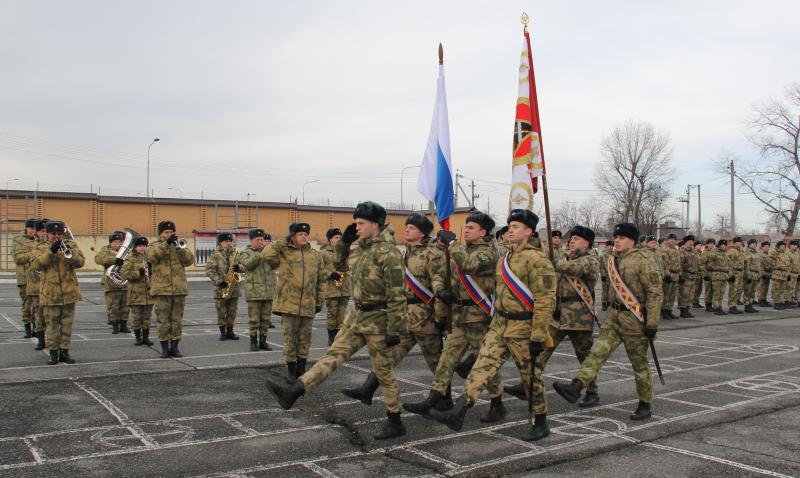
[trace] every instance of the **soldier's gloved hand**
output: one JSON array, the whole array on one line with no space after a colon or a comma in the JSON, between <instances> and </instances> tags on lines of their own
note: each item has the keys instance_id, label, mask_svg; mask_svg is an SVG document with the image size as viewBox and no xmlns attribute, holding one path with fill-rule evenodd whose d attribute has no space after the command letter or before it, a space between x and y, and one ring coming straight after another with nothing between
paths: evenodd
<instances>
[{"instance_id":1,"label":"soldier's gloved hand","mask_svg":"<svg viewBox=\"0 0 800 478\"><path fill-rule=\"evenodd\" d=\"M144 277L145 273L145 272L144 268L139 268L139 273L140 277Z\"/></svg>"},{"instance_id":2,"label":"soldier's gloved hand","mask_svg":"<svg viewBox=\"0 0 800 478\"><path fill-rule=\"evenodd\" d=\"M644 329L644 333L647 338L652 340L656 337L658 330L657 328L653 328L647 327Z\"/></svg>"},{"instance_id":3,"label":"soldier's gloved hand","mask_svg":"<svg viewBox=\"0 0 800 478\"><path fill-rule=\"evenodd\" d=\"M607 282L607 279L606 278L601 276L601 282L603 283Z\"/></svg>"},{"instance_id":4,"label":"soldier's gloved hand","mask_svg":"<svg viewBox=\"0 0 800 478\"><path fill-rule=\"evenodd\" d=\"M444 289L440 289L437 293L437 297L444 303L447 305L451 305L455 303L457 299L453 293L448 291Z\"/></svg>"},{"instance_id":5,"label":"soldier's gloved hand","mask_svg":"<svg viewBox=\"0 0 800 478\"><path fill-rule=\"evenodd\" d=\"M456 234L450 231L438 230L437 237L439 241L447 245L448 245L456 240Z\"/></svg>"},{"instance_id":6,"label":"soldier's gloved hand","mask_svg":"<svg viewBox=\"0 0 800 478\"><path fill-rule=\"evenodd\" d=\"M532 360L535 360L538 355L544 352L545 348L544 343L536 341L530 341L529 344L529 350Z\"/></svg>"},{"instance_id":7,"label":"soldier's gloved hand","mask_svg":"<svg viewBox=\"0 0 800 478\"><path fill-rule=\"evenodd\" d=\"M54 242L53 242L50 247L51 252L56 253L57 253L61 246L62 241L58 240Z\"/></svg>"},{"instance_id":8,"label":"soldier's gloved hand","mask_svg":"<svg viewBox=\"0 0 800 478\"><path fill-rule=\"evenodd\" d=\"M770 279L770 275L768 274L762 274L762 278L765 279Z\"/></svg>"},{"instance_id":9,"label":"soldier's gloved hand","mask_svg":"<svg viewBox=\"0 0 800 478\"><path fill-rule=\"evenodd\" d=\"M711 277L709 276L704 276L704 280L707 281L711 281Z\"/></svg>"},{"instance_id":10,"label":"soldier's gloved hand","mask_svg":"<svg viewBox=\"0 0 800 478\"><path fill-rule=\"evenodd\" d=\"M735 281L735 276L728 276L730 277L726 280L730 283L734 283Z\"/></svg>"},{"instance_id":11,"label":"soldier's gloved hand","mask_svg":"<svg viewBox=\"0 0 800 478\"><path fill-rule=\"evenodd\" d=\"M352 223L346 227L342 235L341 240L346 244L350 244L356 241L357 237L356 223Z\"/></svg>"},{"instance_id":12,"label":"soldier's gloved hand","mask_svg":"<svg viewBox=\"0 0 800 478\"><path fill-rule=\"evenodd\" d=\"M317 314L322 311L322 307L323 306L319 305L315 307L315 314Z\"/></svg>"},{"instance_id":13,"label":"soldier's gloved hand","mask_svg":"<svg viewBox=\"0 0 800 478\"><path fill-rule=\"evenodd\" d=\"M124 263L124 259L120 258L115 258L114 266L121 267Z\"/></svg>"},{"instance_id":14,"label":"soldier's gloved hand","mask_svg":"<svg viewBox=\"0 0 800 478\"><path fill-rule=\"evenodd\" d=\"M388 347L393 347L399 344L400 342L400 337L397 335L386 335L385 338L385 345Z\"/></svg>"},{"instance_id":15,"label":"soldier's gloved hand","mask_svg":"<svg viewBox=\"0 0 800 478\"><path fill-rule=\"evenodd\" d=\"M329 279L332 280L338 280L342 278L341 274L336 271L334 271L330 274Z\"/></svg>"},{"instance_id":16,"label":"soldier's gloved hand","mask_svg":"<svg viewBox=\"0 0 800 478\"><path fill-rule=\"evenodd\" d=\"M240 264L234 264L233 269L234 272L242 272L242 268Z\"/></svg>"},{"instance_id":17,"label":"soldier's gloved hand","mask_svg":"<svg viewBox=\"0 0 800 478\"><path fill-rule=\"evenodd\" d=\"M177 243L177 236L173 234L174 235L169 236L167 240L166 241L168 245L176 245Z\"/></svg>"},{"instance_id":18,"label":"soldier's gloved hand","mask_svg":"<svg viewBox=\"0 0 800 478\"><path fill-rule=\"evenodd\" d=\"M221 281L218 286L220 289L224 289L227 288L228 284L226 281Z\"/></svg>"},{"instance_id":19,"label":"soldier's gloved hand","mask_svg":"<svg viewBox=\"0 0 800 478\"><path fill-rule=\"evenodd\" d=\"M672 279L670 275L664 275L663 280L663 282L668 284L671 283L672 283Z\"/></svg>"}]
</instances>

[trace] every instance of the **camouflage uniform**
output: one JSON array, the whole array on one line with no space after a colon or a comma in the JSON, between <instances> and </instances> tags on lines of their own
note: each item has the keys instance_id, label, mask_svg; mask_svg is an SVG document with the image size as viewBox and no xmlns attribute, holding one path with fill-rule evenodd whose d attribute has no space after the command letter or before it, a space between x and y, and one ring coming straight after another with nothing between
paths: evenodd
<instances>
[{"instance_id":1,"label":"camouflage uniform","mask_svg":"<svg viewBox=\"0 0 800 478\"><path fill-rule=\"evenodd\" d=\"M788 301L788 295L786 289L789 270L791 266L791 260L789 255L785 248L781 249L776 248L773 252L773 266L771 279L772 283L772 296L776 308L782 307L784 303Z\"/></svg>"},{"instance_id":2,"label":"camouflage uniform","mask_svg":"<svg viewBox=\"0 0 800 478\"><path fill-rule=\"evenodd\" d=\"M249 244L239 255L238 261L245 271L245 298L248 306L249 326L249 333L251 337L256 336L267 337L275 290L276 275L269 263L262 258L261 250L256 250Z\"/></svg>"},{"instance_id":3,"label":"camouflage uniform","mask_svg":"<svg viewBox=\"0 0 800 478\"><path fill-rule=\"evenodd\" d=\"M26 291L29 267L29 255L36 242L33 237L29 236L24 232L13 238L12 252L16 266L16 281L21 302L21 315L23 324L29 324L32 322L34 307Z\"/></svg>"},{"instance_id":4,"label":"camouflage uniform","mask_svg":"<svg viewBox=\"0 0 800 478\"><path fill-rule=\"evenodd\" d=\"M228 249L224 249L220 246L212 253L205 267L205 274L210 279L214 289L214 296L218 327L234 327L238 306L238 300L240 296L240 283L233 280L227 282L227 275L231 265L231 260L237 260L234 258L235 244ZM223 298L223 294L224 290L221 286L224 281L230 288L230 294L227 298Z\"/></svg>"},{"instance_id":5,"label":"camouflage uniform","mask_svg":"<svg viewBox=\"0 0 800 478\"><path fill-rule=\"evenodd\" d=\"M601 297L601 301L604 311L610 301L610 299L612 294L607 272L605 265L613 253L613 247L605 247L599 256L601 284L602 293Z\"/></svg>"},{"instance_id":6,"label":"camouflage uniform","mask_svg":"<svg viewBox=\"0 0 800 478\"><path fill-rule=\"evenodd\" d=\"M145 261L145 256L134 251L132 251L125 261L120 271L120 275L127 280L127 303L131 310L132 324L134 330L145 329L150 329L153 304L150 294L149 285L144 273Z\"/></svg>"},{"instance_id":7,"label":"camouflage uniform","mask_svg":"<svg viewBox=\"0 0 800 478\"><path fill-rule=\"evenodd\" d=\"M350 279L346 273L338 272L343 276L341 280L341 286L337 287L335 281L330 278L331 273L335 271L334 262L334 258L335 252L333 247L329 244L322 247L320 251L322 255L326 268L327 285L326 302L327 315L326 324L326 329L333 331L340 329L345 316L347 306L351 294Z\"/></svg>"},{"instance_id":8,"label":"camouflage uniform","mask_svg":"<svg viewBox=\"0 0 800 478\"><path fill-rule=\"evenodd\" d=\"M662 303L662 310L671 310L675 303L681 270L681 254L677 246L666 242L660 246L658 253L661 257L662 273L662 283L664 299ZM669 276L669 280L665 279Z\"/></svg>"},{"instance_id":9,"label":"camouflage uniform","mask_svg":"<svg viewBox=\"0 0 800 478\"><path fill-rule=\"evenodd\" d=\"M151 283L150 292L158 325L158 334L160 342L181 340L182 332L182 321L186 295L188 295L188 287L184 269L194 263L194 255L189 248L180 249L173 245L169 245L165 239L160 239L147 246L146 257L151 267Z\"/></svg>"},{"instance_id":10,"label":"camouflage uniform","mask_svg":"<svg viewBox=\"0 0 800 478\"><path fill-rule=\"evenodd\" d=\"M621 253L614 253L618 271L623 281L642 307L647 324L642 324L628 309L615 292L609 309L607 318L603 323L600 333L589 356L584 360L580 370L575 377L583 383L584 387L593 381L608 358L621 343L623 343L634 373L638 398L643 402L651 403L654 397L652 379L650 373L647 355L648 351L648 342L642 327L657 329L660 321L661 302L663 293L660 276L653 261L639 250L632 249Z\"/></svg>"},{"instance_id":11,"label":"camouflage uniform","mask_svg":"<svg viewBox=\"0 0 800 478\"><path fill-rule=\"evenodd\" d=\"M731 275L731 267L730 256L725 252L715 248L712 253L707 259L707 270L711 278L712 299L712 307L716 310L721 310L721 304L725 294L726 285Z\"/></svg>"},{"instance_id":12,"label":"camouflage uniform","mask_svg":"<svg viewBox=\"0 0 800 478\"><path fill-rule=\"evenodd\" d=\"M285 240L277 240L263 249L262 258L274 269L278 270L277 293L273 306L274 313L282 316L283 338L283 355L286 362L295 362L299 359L307 359L310 347L313 317L322 306L326 287L324 262L320 253L312 249L309 243L299 249Z\"/></svg>"},{"instance_id":13,"label":"camouflage uniform","mask_svg":"<svg viewBox=\"0 0 800 478\"><path fill-rule=\"evenodd\" d=\"M442 395L446 395L455 369L469 347L476 354L481 350L481 344L488 331L491 318L479 307L475 304L457 277L455 263L459 266L464 273L470 275L487 295L491 297L495 290L495 271L498 258L490 242L484 241L477 241L472 243L450 245L451 259L451 287L458 300L453 312L452 332L448 334L434 376L431 387ZM491 397L500 397L504 393L499 373L488 378L487 387ZM437 291L444 288L444 284L440 285L433 284Z\"/></svg>"},{"instance_id":14,"label":"camouflage uniform","mask_svg":"<svg viewBox=\"0 0 800 478\"><path fill-rule=\"evenodd\" d=\"M703 260L705 250L699 251L695 248L695 252L698 262L698 266L695 283L693 303L695 306L699 306L700 302L700 298L702 295L704 290L704 286L705 268Z\"/></svg>"},{"instance_id":15,"label":"camouflage uniform","mask_svg":"<svg viewBox=\"0 0 800 478\"><path fill-rule=\"evenodd\" d=\"M712 247L708 244L700 257L700 267L703 271L704 304L707 309L713 305L713 282L712 278L713 270L713 262L718 251L717 251L716 247Z\"/></svg>"},{"instance_id":16,"label":"camouflage uniform","mask_svg":"<svg viewBox=\"0 0 800 478\"><path fill-rule=\"evenodd\" d=\"M774 260L773 255L768 251L766 252L758 252L762 257L762 273L759 281L757 293L758 302L766 306L769 300L767 300L770 287L770 283L772 275Z\"/></svg>"},{"instance_id":17,"label":"camouflage uniform","mask_svg":"<svg viewBox=\"0 0 800 478\"><path fill-rule=\"evenodd\" d=\"M528 288L534 296L535 304L533 313L513 294L502 278L503 260L498 261L495 274L497 289L495 304L497 312L482 343L478 357L464 385L464 390L468 403L475 403L479 397L481 389L491 377L498 377L499 370L509 357L513 358L522 379L525 390L529 389L531 358L529 344L536 341L547 347L553 345L547 329L555 309L556 287L556 275L552 264L542 252L530 243L526 242L513 247L508 257L509 266L514 273ZM534 413L538 415L545 414L547 408L542 376L543 367L540 354L539 364L535 364L533 389Z\"/></svg>"},{"instance_id":18,"label":"camouflage uniform","mask_svg":"<svg viewBox=\"0 0 800 478\"><path fill-rule=\"evenodd\" d=\"M64 238L62 242L73 251L72 258L66 259L61 252L52 253L49 240L38 249L39 254L31 266L41 272L42 285L40 295L40 304L46 324L46 334L47 350L53 351L69 349L75 310L75 303L81 300L81 294L75 270L81 268L86 262L83 254L74 241Z\"/></svg>"},{"instance_id":19,"label":"camouflage uniform","mask_svg":"<svg viewBox=\"0 0 800 478\"><path fill-rule=\"evenodd\" d=\"M35 316L33 331L37 333L46 331L46 324L40 302L40 295L42 283L41 278L41 272L37 270L33 267L29 266L27 279L26 294L30 303ZM49 248L50 244L47 239L37 239L28 251L28 264L32 265L38 256L43 252L43 248Z\"/></svg>"},{"instance_id":20,"label":"camouflage uniform","mask_svg":"<svg viewBox=\"0 0 800 478\"><path fill-rule=\"evenodd\" d=\"M112 324L117 323L127 322L130 312L127 301L127 285L118 286L109 280L104 272L101 281L104 288L104 292L108 322ZM116 256L119 250L114 250L110 244L101 248L95 256L94 261L105 269L115 264Z\"/></svg>"},{"instance_id":21,"label":"camouflage uniform","mask_svg":"<svg viewBox=\"0 0 800 478\"><path fill-rule=\"evenodd\" d=\"M728 302L729 308L735 308L741 296L743 288L744 271L745 265L745 258L742 249L733 245L727 252L729 259L731 276L734 280L729 287Z\"/></svg>"},{"instance_id":22,"label":"camouflage uniform","mask_svg":"<svg viewBox=\"0 0 800 478\"><path fill-rule=\"evenodd\" d=\"M790 260L790 267L786 285L785 296L785 301L788 302L797 301L796 291L798 282L798 276L800 276L800 253L795 247L794 250L791 246L787 248L787 254Z\"/></svg>"},{"instance_id":23,"label":"camouflage uniform","mask_svg":"<svg viewBox=\"0 0 800 478\"><path fill-rule=\"evenodd\" d=\"M678 304L679 308L684 309L691 307L695 296L695 289L697 285L697 280L699 265L699 258L693 247L689 248L683 247L681 250L681 272L678 279L679 291Z\"/></svg>"},{"instance_id":24,"label":"camouflage uniform","mask_svg":"<svg viewBox=\"0 0 800 478\"><path fill-rule=\"evenodd\" d=\"M745 259L744 270L744 279L743 302L745 306L751 307L756 298L757 286L761 277L762 271L762 254L754 249L748 247L744 254Z\"/></svg>"}]
</instances>

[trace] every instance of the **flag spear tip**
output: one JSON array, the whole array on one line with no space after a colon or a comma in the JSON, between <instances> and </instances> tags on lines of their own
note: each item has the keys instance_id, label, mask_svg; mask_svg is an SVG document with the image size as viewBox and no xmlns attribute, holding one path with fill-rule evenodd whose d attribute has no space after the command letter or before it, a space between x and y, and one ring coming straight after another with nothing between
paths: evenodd
<instances>
[{"instance_id":1,"label":"flag spear tip","mask_svg":"<svg viewBox=\"0 0 800 478\"><path fill-rule=\"evenodd\" d=\"M439 43L438 52L439 65L443 64L443 48L441 42Z\"/></svg>"},{"instance_id":2,"label":"flag spear tip","mask_svg":"<svg viewBox=\"0 0 800 478\"><path fill-rule=\"evenodd\" d=\"M529 22L529 17L526 12L523 12L521 16L521 22L524 26L525 31L527 31L527 29Z\"/></svg>"}]
</instances>

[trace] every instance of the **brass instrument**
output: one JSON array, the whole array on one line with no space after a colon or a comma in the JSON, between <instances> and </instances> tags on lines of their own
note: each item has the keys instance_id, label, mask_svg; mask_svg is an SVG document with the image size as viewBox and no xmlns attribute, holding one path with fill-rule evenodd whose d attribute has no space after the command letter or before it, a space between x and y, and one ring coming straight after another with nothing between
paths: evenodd
<instances>
[{"instance_id":1,"label":"brass instrument","mask_svg":"<svg viewBox=\"0 0 800 478\"><path fill-rule=\"evenodd\" d=\"M125 260L133 250L133 241L137 234L136 232L131 229L124 229L125 237L121 246L115 257ZM108 267L105 274L108 280L117 287L122 287L126 285L128 281L121 276L119 272L120 268L114 264Z\"/></svg>"},{"instance_id":2,"label":"brass instrument","mask_svg":"<svg viewBox=\"0 0 800 478\"><path fill-rule=\"evenodd\" d=\"M145 282L148 288L149 288L150 282L150 267L148 262L145 258L143 261L143 265Z\"/></svg>"},{"instance_id":3,"label":"brass instrument","mask_svg":"<svg viewBox=\"0 0 800 478\"><path fill-rule=\"evenodd\" d=\"M238 255L238 248L234 247L232 256L230 258L228 270L225 276L225 281L227 284L226 288L222 290L221 295L223 299L228 299L231 295L234 284L241 282L241 275L239 272L235 272L234 269Z\"/></svg>"},{"instance_id":4,"label":"brass instrument","mask_svg":"<svg viewBox=\"0 0 800 478\"><path fill-rule=\"evenodd\" d=\"M177 239L176 246L176 248L181 249L185 249L188 247L188 243L185 239L179 238L181 239Z\"/></svg>"},{"instance_id":5,"label":"brass instrument","mask_svg":"<svg viewBox=\"0 0 800 478\"><path fill-rule=\"evenodd\" d=\"M335 287L338 288L342 288L345 279L348 273L347 271L341 272L337 271L340 276L340 278L333 281Z\"/></svg>"},{"instance_id":6,"label":"brass instrument","mask_svg":"<svg viewBox=\"0 0 800 478\"><path fill-rule=\"evenodd\" d=\"M60 249L65 259L69 259L73 257L73 252L71 248L66 244L63 239L60 243ZM65 231L64 236L70 240L74 240L74 236L69 228L69 226L65 224Z\"/></svg>"}]
</instances>

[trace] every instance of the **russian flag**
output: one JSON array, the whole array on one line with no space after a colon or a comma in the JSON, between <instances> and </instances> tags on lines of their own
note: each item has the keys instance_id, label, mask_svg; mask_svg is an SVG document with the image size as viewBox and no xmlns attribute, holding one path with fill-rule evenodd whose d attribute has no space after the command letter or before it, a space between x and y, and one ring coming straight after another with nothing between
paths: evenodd
<instances>
[{"instance_id":1,"label":"russian flag","mask_svg":"<svg viewBox=\"0 0 800 478\"><path fill-rule=\"evenodd\" d=\"M435 103L430 131L421 166L417 189L425 198L435 203L437 219L443 230L450 230L450 225L449 217L454 213L454 196L448 115L446 96L444 68L442 63L441 44L440 46L440 60Z\"/></svg>"}]
</instances>

